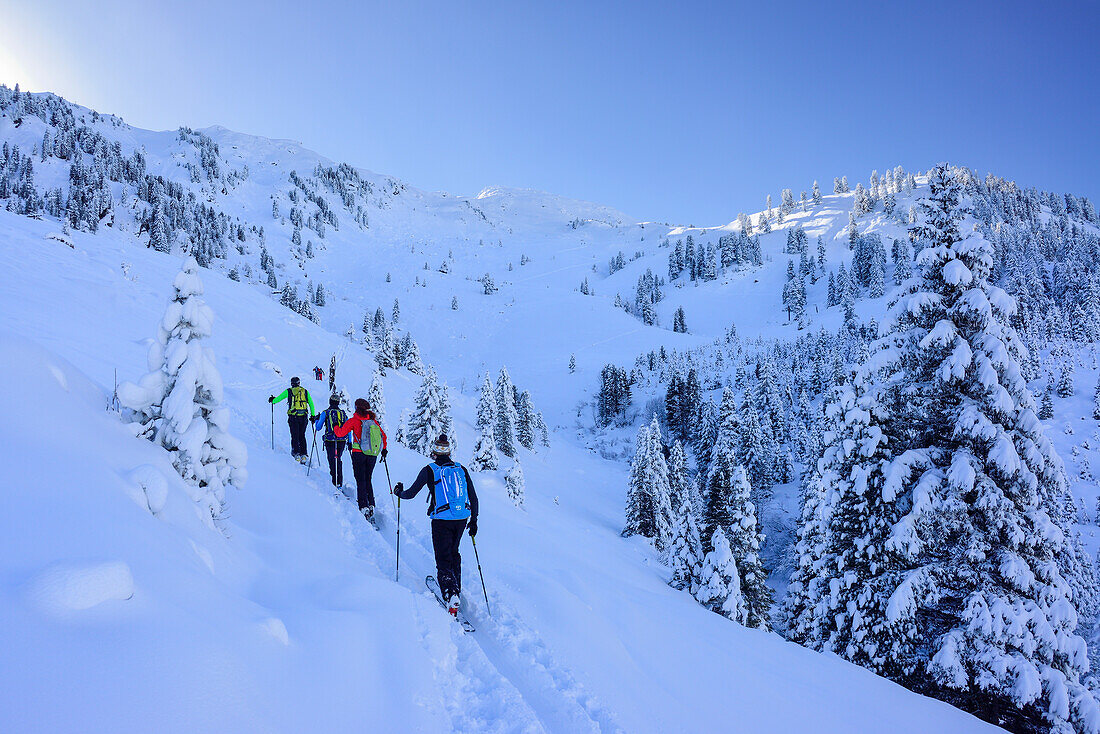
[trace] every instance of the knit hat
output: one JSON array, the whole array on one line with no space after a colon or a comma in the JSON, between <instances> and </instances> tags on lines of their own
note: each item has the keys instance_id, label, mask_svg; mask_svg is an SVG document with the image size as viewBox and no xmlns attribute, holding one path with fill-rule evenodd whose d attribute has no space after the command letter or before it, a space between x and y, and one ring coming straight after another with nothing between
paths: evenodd
<instances>
[{"instance_id":1,"label":"knit hat","mask_svg":"<svg viewBox=\"0 0 1100 734\"><path fill-rule=\"evenodd\" d=\"M299 386L300 382L300 378L295 376L291 378L291 387L295 387Z\"/></svg>"},{"instance_id":2,"label":"knit hat","mask_svg":"<svg viewBox=\"0 0 1100 734\"><path fill-rule=\"evenodd\" d=\"M451 448L449 440L446 434L441 434L435 441L432 447L432 455L449 456L450 454Z\"/></svg>"},{"instance_id":3,"label":"knit hat","mask_svg":"<svg viewBox=\"0 0 1100 734\"><path fill-rule=\"evenodd\" d=\"M362 417L366 417L370 411L370 404L366 399L360 398L355 400L355 413Z\"/></svg>"},{"instance_id":4,"label":"knit hat","mask_svg":"<svg viewBox=\"0 0 1100 734\"><path fill-rule=\"evenodd\" d=\"M329 401L330 407L337 407L340 402L340 395L331 395Z\"/></svg>"}]
</instances>

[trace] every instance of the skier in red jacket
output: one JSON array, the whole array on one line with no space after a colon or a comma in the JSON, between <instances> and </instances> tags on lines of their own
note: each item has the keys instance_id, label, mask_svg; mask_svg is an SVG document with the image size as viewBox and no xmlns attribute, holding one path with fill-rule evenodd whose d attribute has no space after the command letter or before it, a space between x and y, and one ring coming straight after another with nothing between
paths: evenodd
<instances>
[{"instance_id":1,"label":"skier in red jacket","mask_svg":"<svg viewBox=\"0 0 1100 734\"><path fill-rule=\"evenodd\" d=\"M335 437L342 438L351 435L351 455L354 475L356 482L359 508L368 521L373 521L375 499L372 484L372 474L379 456L384 460L388 454L387 445L387 438L370 407L367 400L360 398L355 400L355 413L341 426L334 429Z\"/></svg>"}]
</instances>

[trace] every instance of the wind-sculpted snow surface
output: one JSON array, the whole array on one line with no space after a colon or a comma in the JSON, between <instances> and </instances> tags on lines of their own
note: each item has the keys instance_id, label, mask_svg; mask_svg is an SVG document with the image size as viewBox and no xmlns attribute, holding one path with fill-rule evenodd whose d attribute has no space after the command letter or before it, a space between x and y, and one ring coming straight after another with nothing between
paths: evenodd
<instances>
[{"instance_id":1,"label":"wind-sculpted snow surface","mask_svg":"<svg viewBox=\"0 0 1100 734\"><path fill-rule=\"evenodd\" d=\"M290 459L285 416L272 412L265 399L298 374L319 400L326 396L309 371L340 353L338 384L365 396L377 368L369 352L287 310L255 287L203 271L204 298L216 315L209 338L235 434L248 449L248 485L227 490L224 528L209 528L166 450L129 433L109 405L114 378L136 380L146 371L148 348L181 260L135 246L130 232L71 233L73 248L47 237L58 225L0 212L0 265L19 276L0 280L0 348L8 373L9 420L0 425L0 455L6 472L0 499L0 726L5 731L167 732L274 731L652 732L717 730L951 732L987 730L988 726L946 705L916 696L859 668L723 619L667 585L669 572L642 538L621 539L626 467L600 458L556 417L550 448L519 449L527 488L522 510L509 499L502 470L474 474L482 506L478 542L490 603L486 608L468 540L463 542L464 595L477 631L465 636L423 589L423 577L435 569L422 497L401 504L401 581L396 583L396 509L386 495L386 465L374 471L381 529L367 527L349 500L335 496L323 470L306 471ZM481 376L503 363L539 406L567 417L581 392L565 389L567 352L554 369L565 376L542 384L535 379L549 352L524 337L508 343L517 356L474 340L472 327L493 324L496 338L543 322L547 303L517 298L514 307L495 302L472 283L463 303L486 298L458 329L432 320L451 311L449 291L434 310L432 288L402 296L402 312L449 386L461 461L477 444L476 407ZM588 344L638 328L626 313L583 317L586 298L566 312ZM391 369L382 382L390 422L410 407L421 377ZM387 467L392 481L410 482L426 460L391 441Z\"/></svg>"}]
</instances>

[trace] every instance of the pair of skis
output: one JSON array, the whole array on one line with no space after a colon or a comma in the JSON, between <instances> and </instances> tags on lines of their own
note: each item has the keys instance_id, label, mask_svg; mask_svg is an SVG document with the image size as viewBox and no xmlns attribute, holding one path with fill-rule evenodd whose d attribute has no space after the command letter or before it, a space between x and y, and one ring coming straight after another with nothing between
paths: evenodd
<instances>
[{"instance_id":1,"label":"pair of skis","mask_svg":"<svg viewBox=\"0 0 1100 734\"><path fill-rule=\"evenodd\" d=\"M440 605L450 614L447 602L443 599L441 590L437 581L434 576L428 575L425 580L426 586L433 594ZM476 629L466 616L460 607L454 616L455 620L466 633L472 633Z\"/></svg>"}]
</instances>

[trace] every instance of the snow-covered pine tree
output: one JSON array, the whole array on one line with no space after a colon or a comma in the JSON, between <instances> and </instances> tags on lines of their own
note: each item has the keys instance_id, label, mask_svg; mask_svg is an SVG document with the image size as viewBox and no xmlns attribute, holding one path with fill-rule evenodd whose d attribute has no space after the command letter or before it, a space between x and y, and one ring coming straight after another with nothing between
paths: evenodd
<instances>
[{"instance_id":1,"label":"snow-covered pine tree","mask_svg":"<svg viewBox=\"0 0 1100 734\"><path fill-rule=\"evenodd\" d=\"M404 367L412 374L417 375L423 375L425 368L416 341L409 338L408 344L403 356Z\"/></svg>"},{"instance_id":2,"label":"snow-covered pine tree","mask_svg":"<svg viewBox=\"0 0 1100 734\"><path fill-rule=\"evenodd\" d=\"M728 387L724 390L717 436L710 453L710 461L702 484L704 507L702 521L702 534L705 553L711 550L708 543L716 528L729 529L735 520L732 505L735 475L739 469L737 447L737 416L735 410L731 412L730 407L735 401L732 389Z\"/></svg>"},{"instance_id":3,"label":"snow-covered pine tree","mask_svg":"<svg viewBox=\"0 0 1100 734\"><path fill-rule=\"evenodd\" d=\"M477 412L475 425L481 432L487 428L491 431L494 429L496 421L496 398L489 372L486 371L481 386L476 410Z\"/></svg>"},{"instance_id":4,"label":"snow-covered pine tree","mask_svg":"<svg viewBox=\"0 0 1100 734\"><path fill-rule=\"evenodd\" d=\"M1074 391L1074 368L1072 362L1067 359L1062 365L1058 382L1056 388L1056 394L1061 398L1067 398L1072 396Z\"/></svg>"},{"instance_id":5,"label":"snow-covered pine tree","mask_svg":"<svg viewBox=\"0 0 1100 734\"><path fill-rule=\"evenodd\" d=\"M517 409L516 436L520 445L529 450L534 450L537 438L537 417L529 391L525 390L521 394Z\"/></svg>"},{"instance_id":6,"label":"snow-covered pine tree","mask_svg":"<svg viewBox=\"0 0 1100 734\"><path fill-rule=\"evenodd\" d=\"M719 526L707 540L711 549L704 557L700 583L696 595L698 601L712 611L742 624L745 619L745 612L737 568L729 542L724 531Z\"/></svg>"},{"instance_id":7,"label":"snow-covered pine tree","mask_svg":"<svg viewBox=\"0 0 1100 734\"><path fill-rule=\"evenodd\" d=\"M741 591L745 613L743 622L746 626L766 630L770 629L770 614L773 597L767 583L767 573L760 557L760 550L764 541L764 535L759 526L755 507L750 498L751 488L744 467L737 465L732 476L729 504L732 523L726 530L741 582Z\"/></svg>"},{"instance_id":8,"label":"snow-covered pine tree","mask_svg":"<svg viewBox=\"0 0 1100 734\"><path fill-rule=\"evenodd\" d=\"M639 430L628 485L626 508L627 523L622 536L641 535L654 539L658 550L665 551L671 542L672 526L672 513L667 463L664 456L658 419L655 414L649 427L643 424Z\"/></svg>"},{"instance_id":9,"label":"snow-covered pine tree","mask_svg":"<svg viewBox=\"0 0 1100 734\"><path fill-rule=\"evenodd\" d=\"M670 449L667 461L668 473L670 502L673 508L677 509L683 503L688 503L692 513L697 512L691 493L687 467L687 458L681 441L676 439Z\"/></svg>"},{"instance_id":10,"label":"snow-covered pine tree","mask_svg":"<svg viewBox=\"0 0 1100 734\"><path fill-rule=\"evenodd\" d=\"M386 423L386 407L383 386L383 375L380 371L376 370L373 375L371 384L368 391L367 400L369 403L378 423L384 427Z\"/></svg>"},{"instance_id":11,"label":"snow-covered pine tree","mask_svg":"<svg viewBox=\"0 0 1100 734\"><path fill-rule=\"evenodd\" d=\"M506 368L502 366L498 376L495 389L496 411L496 416L494 428L494 437L497 450L506 457L513 458L516 453L516 425L518 418L516 413L513 395L514 388Z\"/></svg>"},{"instance_id":12,"label":"snow-covered pine tree","mask_svg":"<svg viewBox=\"0 0 1100 734\"><path fill-rule=\"evenodd\" d=\"M907 238L901 237L894 240L892 246L892 258L895 270L894 273L895 284L900 285L912 275L912 257L911 252Z\"/></svg>"},{"instance_id":13,"label":"snow-covered pine tree","mask_svg":"<svg viewBox=\"0 0 1100 734\"><path fill-rule=\"evenodd\" d=\"M737 455L739 461L749 472L752 485L761 489L769 487L774 483L774 462L777 454L768 450L765 434L752 390L747 388L744 393L742 403L738 411L738 435L736 439ZM774 444L774 435L767 438Z\"/></svg>"},{"instance_id":14,"label":"snow-covered pine tree","mask_svg":"<svg viewBox=\"0 0 1100 734\"><path fill-rule=\"evenodd\" d=\"M375 355L375 360L379 371L385 376L387 369L397 369L397 361L395 351L395 344L392 333L387 323L383 322L381 329L375 331L375 336L377 347Z\"/></svg>"},{"instance_id":15,"label":"snow-covered pine tree","mask_svg":"<svg viewBox=\"0 0 1100 734\"><path fill-rule=\"evenodd\" d=\"M823 564L820 589L844 589L852 600L872 596L880 601L855 608L829 605L824 614L825 646L922 691L945 699L980 716L1003 717L1007 711L1024 726L1095 732L1100 728L1100 706L1082 679L1087 670L1085 643L1077 633L1071 588L1059 562L1069 542L1051 513L1065 499L1060 462L1034 413L1034 402L1021 376L1020 360L1026 351L1009 323L1015 300L989 282L993 248L976 232L960 233L959 187L951 170L941 165L929 173L930 196L922 203L920 274L900 290L887 333L860 374L865 379L861 417L854 429L833 441L860 449L859 464L837 478L838 499L826 525L826 547L838 551L845 533L852 532L865 565ZM881 510L869 514L858 496L881 499Z\"/></svg>"},{"instance_id":16,"label":"snow-covered pine tree","mask_svg":"<svg viewBox=\"0 0 1100 734\"><path fill-rule=\"evenodd\" d=\"M682 307L678 307L674 314L673 325L673 331L680 333L687 333L685 314Z\"/></svg>"},{"instance_id":17,"label":"snow-covered pine tree","mask_svg":"<svg viewBox=\"0 0 1100 734\"><path fill-rule=\"evenodd\" d=\"M195 258L188 257L173 282L174 294L167 307L148 355L149 372L137 383L124 383L118 387L119 400L138 429L137 433L169 451L176 470L193 490L192 497L212 524L218 526L223 516L227 487L242 487L246 479L247 451L243 443L229 433L229 409L222 406L223 387L213 354L202 342L211 334L214 315L202 298L203 288Z\"/></svg>"},{"instance_id":18,"label":"snow-covered pine tree","mask_svg":"<svg viewBox=\"0 0 1100 734\"><path fill-rule=\"evenodd\" d=\"M535 414L535 422L536 432L538 436L539 443L544 447L549 448L550 444L549 430L542 413L537 411Z\"/></svg>"},{"instance_id":19,"label":"snow-covered pine tree","mask_svg":"<svg viewBox=\"0 0 1100 734\"><path fill-rule=\"evenodd\" d=\"M491 471L500 468L491 425L481 428L479 435L475 445L470 467L472 471Z\"/></svg>"},{"instance_id":20,"label":"snow-covered pine tree","mask_svg":"<svg viewBox=\"0 0 1100 734\"><path fill-rule=\"evenodd\" d=\"M409 417L404 432L407 447L426 456L430 454L432 445L437 437L442 433L453 434L447 430L453 423L447 407L447 402L433 368L429 367L415 396L412 413Z\"/></svg>"},{"instance_id":21,"label":"snow-covered pine tree","mask_svg":"<svg viewBox=\"0 0 1100 734\"><path fill-rule=\"evenodd\" d=\"M809 475L802 493L801 511L794 550L796 567L791 575L783 610L788 638L807 647L820 650L823 646L824 628L828 622L825 606L830 576L826 568L828 560L825 548L833 493L827 490L821 478L820 467Z\"/></svg>"},{"instance_id":22,"label":"snow-covered pine tree","mask_svg":"<svg viewBox=\"0 0 1100 734\"><path fill-rule=\"evenodd\" d=\"M821 584L822 598L817 601L817 613L834 622L818 624L826 632L817 644L881 674L897 678L908 674L898 660L904 658L913 644L911 627L891 624L886 609L892 593L904 579L904 564L885 551L894 526L903 512L884 485L890 464L889 438L880 425L888 416L865 374L859 373L851 384L839 385L835 399L826 410L831 429L826 437L827 445L820 466L821 479L833 498L828 511L828 528L817 558L808 559L828 576L830 584ZM909 466L902 461L894 463L897 471L906 471Z\"/></svg>"},{"instance_id":23,"label":"snow-covered pine tree","mask_svg":"<svg viewBox=\"0 0 1100 734\"><path fill-rule=\"evenodd\" d=\"M1094 396L1093 415L1094 419L1100 419L1100 380L1099 378L1094 389Z\"/></svg>"},{"instance_id":24,"label":"snow-covered pine tree","mask_svg":"<svg viewBox=\"0 0 1100 734\"><path fill-rule=\"evenodd\" d=\"M518 457L513 459L512 464L505 477L505 484L509 498L517 508L523 508L525 503L525 480Z\"/></svg>"},{"instance_id":25,"label":"snow-covered pine tree","mask_svg":"<svg viewBox=\"0 0 1100 734\"><path fill-rule=\"evenodd\" d=\"M154 205L149 227L150 234L149 247L161 253L169 253L171 250L171 239L169 227L164 217L159 199Z\"/></svg>"},{"instance_id":26,"label":"snow-covered pine tree","mask_svg":"<svg viewBox=\"0 0 1100 734\"><path fill-rule=\"evenodd\" d=\"M689 501L682 501L674 512L674 523L672 531L672 539L668 553L668 564L672 571L669 584L674 588L687 591L693 595L697 593L702 575L702 567L703 553L700 535L694 512Z\"/></svg>"},{"instance_id":27,"label":"snow-covered pine tree","mask_svg":"<svg viewBox=\"0 0 1100 734\"><path fill-rule=\"evenodd\" d=\"M1048 420L1052 419L1054 415L1053 404L1053 389L1052 384L1048 381L1042 395L1041 403L1038 412L1038 418L1041 420Z\"/></svg>"}]
</instances>

